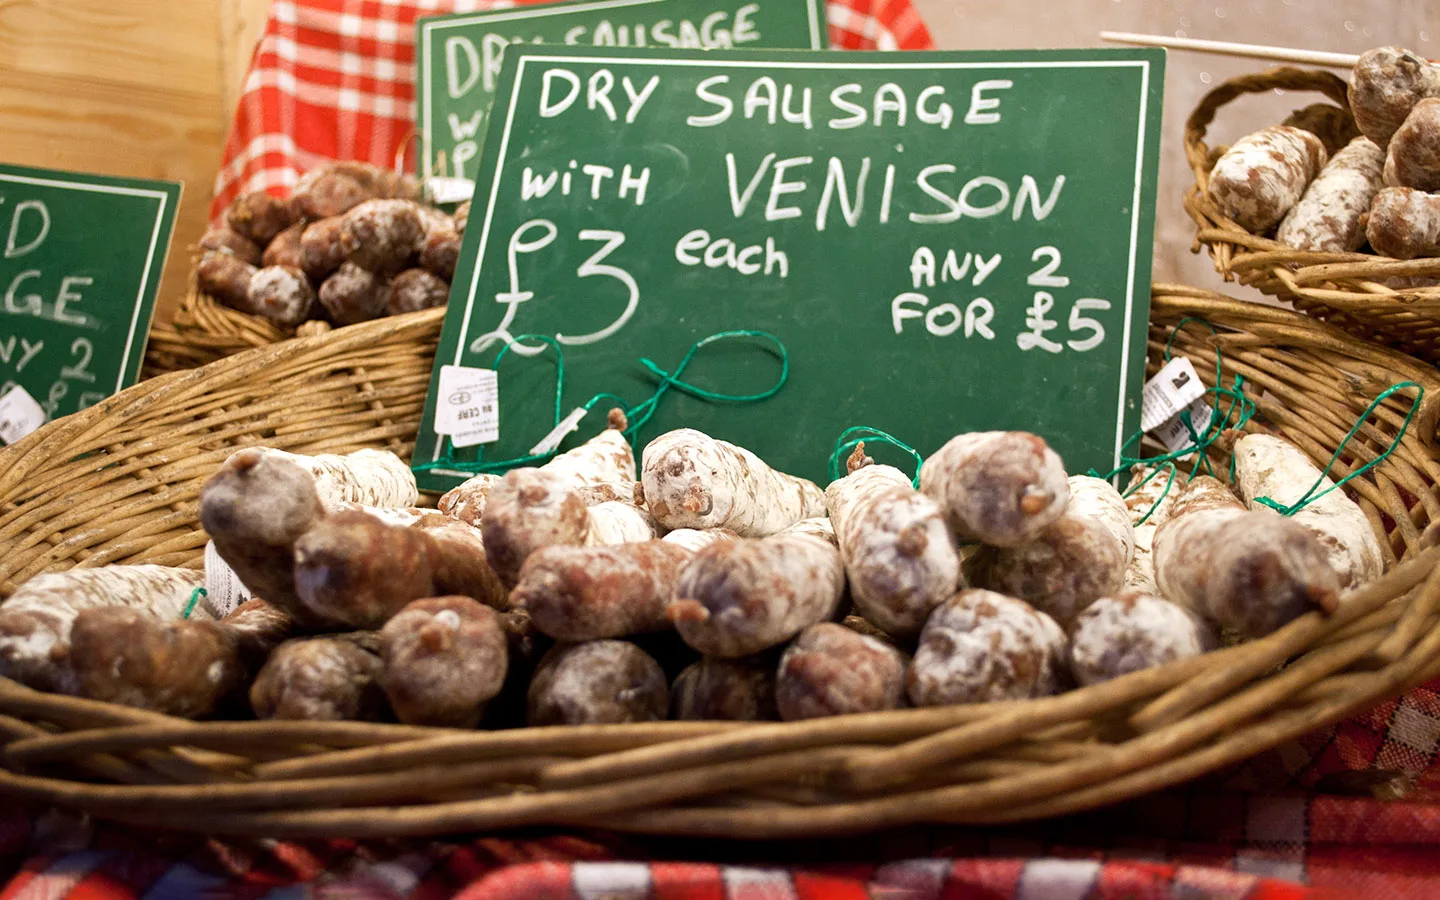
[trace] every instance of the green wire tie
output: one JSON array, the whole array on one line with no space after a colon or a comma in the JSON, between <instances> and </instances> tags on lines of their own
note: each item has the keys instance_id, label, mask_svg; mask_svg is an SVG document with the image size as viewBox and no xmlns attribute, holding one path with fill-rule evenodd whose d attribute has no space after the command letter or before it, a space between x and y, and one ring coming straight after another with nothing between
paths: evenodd
<instances>
[{"instance_id":1,"label":"green wire tie","mask_svg":"<svg viewBox=\"0 0 1440 900\"><path fill-rule=\"evenodd\" d=\"M633 448L640 431L657 412L661 399L672 389L709 402L743 404L760 402L776 395L788 381L790 366L787 348L776 336L762 330L740 329L715 333L693 344L672 373L666 371L649 358L640 358L639 364L660 381L650 397L631 408L621 396L608 392L597 393L581 406L587 413L599 402L608 399L625 412L628 423L623 433ZM700 350L716 342L739 338L752 338L773 344L773 352L780 359L781 369L776 383L766 390L752 394L737 395L710 390L685 381L681 376ZM453 458L453 449L447 436L442 446L451 448L435 461L413 466L416 471L449 468L478 473L507 471L512 468L543 463L558 453L558 449L508 460L484 461L484 447L478 450L474 461L458 461ZM540 340L555 353L556 379L553 427L558 427L562 420L565 368L564 353L557 341L544 335L524 334L515 337L501 349L492 365L498 370L499 364L511 347L524 340Z\"/></svg>"},{"instance_id":2,"label":"green wire tie","mask_svg":"<svg viewBox=\"0 0 1440 900\"><path fill-rule=\"evenodd\" d=\"M844 461L855 447L862 443L876 443L887 444L898 448L912 457L915 462L915 471L912 481L912 486L918 489L923 458L919 452L906 443L883 431L867 426L853 426L845 430L838 439L829 460L829 474L832 481L837 480L845 475Z\"/></svg>"},{"instance_id":3,"label":"green wire tie","mask_svg":"<svg viewBox=\"0 0 1440 900\"><path fill-rule=\"evenodd\" d=\"M198 587L193 590L187 603L182 612L181 619L188 619L193 612L200 598L208 595L207 590L203 587Z\"/></svg>"},{"instance_id":4,"label":"green wire tie","mask_svg":"<svg viewBox=\"0 0 1440 900\"><path fill-rule=\"evenodd\" d=\"M1395 385L1380 394L1361 415L1334 453L1316 481L1297 502L1287 507L1268 497L1259 497L1254 500L1288 517L1311 503L1384 462L1398 448L1423 400L1424 388L1415 382L1407 381ZM1244 377L1236 374L1233 388L1223 388L1223 354L1216 346L1216 386L1207 390L1216 400L1210 423L1203 432L1197 433L1189 409L1182 411L1179 418L1190 439L1190 444L1170 453L1144 458L1127 456L1125 452L1143 438L1143 432L1138 432L1122 445L1121 465L1104 476L1092 469L1088 474L1108 480L1138 464L1157 466L1142 481L1126 490L1123 495L1128 497L1163 471L1169 474L1165 488L1137 524L1142 524L1151 516L1173 487L1176 475L1176 463L1193 453L1198 453L1198 461L1186 480L1193 479L1202 467L1207 474L1214 474L1208 459L1208 450L1224 430L1244 428L1257 411L1255 404L1244 394ZM1417 393L1397 435L1386 449L1375 458L1324 490L1316 493L1355 436L1385 400L1406 388L1414 388ZM1166 363L1172 358L1173 344L1180 331L1190 323L1202 323L1212 334L1219 335L1213 325L1201 318L1187 317L1180 320L1167 338L1164 355ZM1235 464L1232 454L1229 477L1234 481ZM1221 411L1219 402L1224 397L1230 404Z\"/></svg>"},{"instance_id":5,"label":"green wire tie","mask_svg":"<svg viewBox=\"0 0 1440 900\"><path fill-rule=\"evenodd\" d=\"M1244 393L1245 381L1243 376L1237 374L1230 388L1224 386L1223 353L1216 347L1215 387L1207 388L1205 396L1213 397L1213 408L1210 423L1201 431L1196 430L1189 408L1180 412L1179 419L1190 440L1189 444L1171 452L1150 457L1129 456L1144 438L1143 430L1137 431L1122 445L1119 466L1104 475L1093 468L1085 474L1108 481L1138 464L1175 468L1175 464L1196 453L1197 461L1187 477L1187 482L1202 470L1207 474L1214 474L1208 458L1208 450L1225 430L1244 427L1256 413L1256 406ZM1187 316L1177 324L1167 340L1163 359L1167 362L1172 358L1174 337L1189 323L1203 324L1212 334L1218 334L1213 325L1202 319ZM1173 470L1165 489L1145 517L1149 516L1174 486ZM1136 487L1127 491L1126 496L1140 486Z\"/></svg>"},{"instance_id":6,"label":"green wire tie","mask_svg":"<svg viewBox=\"0 0 1440 900\"><path fill-rule=\"evenodd\" d=\"M1168 472L1168 478L1164 488L1142 517L1133 524L1137 527L1145 523L1159 507L1169 493L1173 486L1178 470L1174 462L1166 462L1161 466L1155 467L1146 477L1136 484L1126 489L1122 494L1122 498L1128 498L1151 481L1162 472Z\"/></svg>"},{"instance_id":7,"label":"green wire tie","mask_svg":"<svg viewBox=\"0 0 1440 900\"><path fill-rule=\"evenodd\" d=\"M1308 505L1379 465L1392 455L1399 445L1419 409L1424 396L1424 387L1414 382L1406 381L1397 384L1384 391L1367 407L1335 451L1318 478L1296 503L1286 507L1269 497L1257 497L1254 501L1278 512L1283 516L1291 516ZM1315 492L1327 479L1331 470L1339 460L1348 444L1384 401L1398 392L1413 387L1417 392L1413 403L1402 423L1398 433L1386 449L1373 459L1317 494Z\"/></svg>"}]
</instances>

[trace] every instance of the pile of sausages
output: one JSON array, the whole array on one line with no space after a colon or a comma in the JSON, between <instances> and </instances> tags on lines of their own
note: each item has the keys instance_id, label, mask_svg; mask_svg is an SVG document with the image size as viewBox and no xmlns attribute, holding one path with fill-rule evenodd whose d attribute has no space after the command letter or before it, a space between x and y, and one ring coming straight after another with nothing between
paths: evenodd
<instances>
[{"instance_id":1,"label":"pile of sausages","mask_svg":"<svg viewBox=\"0 0 1440 900\"><path fill-rule=\"evenodd\" d=\"M287 200L262 192L243 193L232 202L222 223L208 230L199 243L202 254L196 266L197 288L231 308L265 318L286 330L312 318L345 325L446 304L468 215L468 202L452 216L420 202L421 191L416 179L365 163L341 161L307 172Z\"/></svg>"},{"instance_id":2,"label":"pile of sausages","mask_svg":"<svg viewBox=\"0 0 1440 900\"><path fill-rule=\"evenodd\" d=\"M1350 113L1333 104L1317 104L1295 112L1283 123L1241 138L1218 158L1211 173L1209 195L1229 218L1256 235L1271 235L1280 242L1301 250L1336 252L1365 251L1397 259L1440 256L1440 191L1440 70L1424 58L1404 48L1382 47L1364 53L1355 65L1348 91ZM1391 286L1401 288L1433 285L1404 278Z\"/></svg>"},{"instance_id":3,"label":"pile of sausages","mask_svg":"<svg viewBox=\"0 0 1440 900\"><path fill-rule=\"evenodd\" d=\"M232 609L216 608L217 596L195 602L203 573L148 565L80 569L32 578L0 607L0 674L35 687L184 716L383 720L461 728L616 723L666 719L791 720L898 708L1039 697L1205 652L1224 642L1259 637L1312 609L1333 611L1351 589L1381 573L1386 562L1364 513L1339 490L1284 516L1264 503L1293 504L1322 476L1301 451L1271 434L1250 434L1233 441L1234 486L1206 477L1168 479L1141 465L1125 495L1101 478L1067 475L1060 457L1037 435L1020 432L967 433L953 438L923 462L918 482L855 449L844 476L825 487L774 469L748 450L688 428L660 435L635 458L617 410L601 433L541 466L473 477L424 510L408 467L386 451L310 456L254 447L232 454L201 491L200 519L218 555L255 597Z\"/></svg>"}]
</instances>

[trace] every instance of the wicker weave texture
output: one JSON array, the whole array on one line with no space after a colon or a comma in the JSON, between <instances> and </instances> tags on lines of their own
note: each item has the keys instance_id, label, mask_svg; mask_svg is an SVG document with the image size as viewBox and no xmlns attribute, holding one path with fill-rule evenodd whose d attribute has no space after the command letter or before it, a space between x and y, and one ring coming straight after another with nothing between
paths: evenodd
<instances>
[{"instance_id":1,"label":"wicker weave texture","mask_svg":"<svg viewBox=\"0 0 1440 900\"><path fill-rule=\"evenodd\" d=\"M198 567L206 538L196 525L198 488L230 453L242 446L261 444L302 452L340 452L381 445L407 455L418 426L443 315L439 308L275 344L205 366L151 378L91 408L41 429L0 454L0 597L31 575L55 569L141 561Z\"/></svg>"},{"instance_id":2,"label":"wicker weave texture","mask_svg":"<svg viewBox=\"0 0 1440 900\"><path fill-rule=\"evenodd\" d=\"M1051 698L769 724L680 722L468 732L367 723L189 722L112 705L42 694L0 680L0 794L78 808L114 820L201 832L296 837L432 835L544 823L655 833L757 838L855 832L914 822L1003 822L1057 815L1118 801L1203 774L1374 704L1440 672L1440 548L1427 548L1423 533L1439 517L1436 374L1424 365L1298 315L1178 287L1156 286L1150 348L1153 367L1169 343L1211 379L1218 350L1227 386L1238 373L1261 411L1251 428L1277 428L1323 464L1373 398L1396 382L1415 381L1426 388L1424 405L1391 458L1351 484L1397 563L1385 577L1355 592L1333 618L1310 613L1265 639ZM384 445L404 452L417 424L441 314L432 310L246 352L197 370L158 377L0 451L0 575L7 590L37 572L107 562L198 564L203 537L195 529L195 499L200 483L234 447L262 442L304 452ZM1348 471L1388 447L1417 392L1406 389L1380 407L1348 447L1338 471ZM1171 335L1182 317L1200 317L1220 333L1192 323Z\"/></svg>"},{"instance_id":3,"label":"wicker weave texture","mask_svg":"<svg viewBox=\"0 0 1440 900\"><path fill-rule=\"evenodd\" d=\"M171 321L155 325L151 331L143 371L146 378L174 371L195 368L243 351L276 343L293 336L262 317L244 313L225 307L193 287L183 298Z\"/></svg>"},{"instance_id":4,"label":"wicker weave texture","mask_svg":"<svg viewBox=\"0 0 1440 900\"><path fill-rule=\"evenodd\" d=\"M1184 135L1185 155L1196 180L1184 196L1185 209L1197 225L1196 248L1207 248L1220 275L1291 302L1303 312L1336 325L1357 336L1391 346L1429 361L1440 361L1440 287L1399 289L1391 279L1434 278L1440 286L1440 257L1404 261L1363 253L1301 251L1264 236L1251 233L1226 216L1208 194L1210 172L1224 147L1209 147L1205 141L1207 130L1222 107L1246 95L1265 94L1277 89L1289 92L1318 92L1348 111L1345 81L1328 71L1280 67L1222 82L1206 95L1187 119Z\"/></svg>"}]
</instances>

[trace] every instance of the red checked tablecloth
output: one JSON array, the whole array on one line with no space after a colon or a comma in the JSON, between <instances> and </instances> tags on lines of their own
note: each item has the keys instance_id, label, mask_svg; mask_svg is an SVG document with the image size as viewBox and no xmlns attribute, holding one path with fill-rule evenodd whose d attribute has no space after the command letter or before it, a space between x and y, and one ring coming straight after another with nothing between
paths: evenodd
<instances>
[{"instance_id":1,"label":"red checked tablecloth","mask_svg":"<svg viewBox=\"0 0 1440 900\"><path fill-rule=\"evenodd\" d=\"M861 838L743 844L536 833L435 842L337 842L213 841L100 827L52 811L0 806L0 900L98 900L102 898L437 898L457 895L470 900L812 900L1010 898L1024 900L1364 898L1371 900L1440 899L1440 698L1436 681L1374 711L1193 785L1080 817L1008 828L912 829ZM421 15L513 4L470 0L387 3L344 0L276 0L252 65L215 187L216 213L240 191L289 188L302 171L326 159L360 159L388 165L407 142L413 118L413 23ZM827 10L832 46L852 49L924 49L932 42L909 0L831 0ZM1379 785L1401 789L1403 801L1373 800Z\"/></svg>"},{"instance_id":2,"label":"red checked tablecloth","mask_svg":"<svg viewBox=\"0 0 1440 900\"><path fill-rule=\"evenodd\" d=\"M0 900L170 900L174 898L349 898L353 900L420 900L456 896L471 900L989 900L1259 900L1338 898L1418 900L1440 897L1440 802L1391 802L1336 796L1261 796L1195 788L1148 797L1083 817L1011 828L913 829L860 838L745 844L543 834L446 842L328 843L225 842L140 835L121 829L92 830L70 819L20 810L0 811L0 890Z\"/></svg>"}]
</instances>

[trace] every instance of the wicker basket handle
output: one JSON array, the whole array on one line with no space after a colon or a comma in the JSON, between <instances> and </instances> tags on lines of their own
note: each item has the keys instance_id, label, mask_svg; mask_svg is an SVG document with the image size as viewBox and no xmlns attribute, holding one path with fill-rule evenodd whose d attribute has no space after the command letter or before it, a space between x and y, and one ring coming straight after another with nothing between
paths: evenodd
<instances>
[{"instance_id":1,"label":"wicker basket handle","mask_svg":"<svg viewBox=\"0 0 1440 900\"><path fill-rule=\"evenodd\" d=\"M1186 121L1184 136L1184 146L1187 159L1198 181L1207 176L1210 168L1209 149L1204 141L1208 127L1221 107L1245 94L1265 93L1274 89L1321 92L1348 112L1347 82L1329 71L1300 69L1293 67L1275 67L1259 73L1241 76L1224 81L1205 95Z\"/></svg>"}]
</instances>

